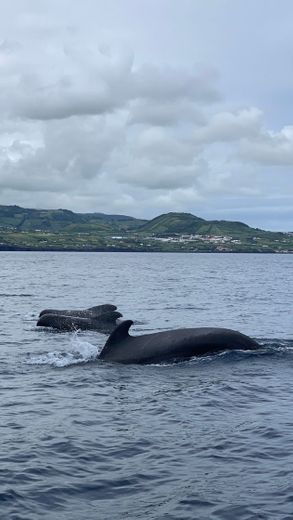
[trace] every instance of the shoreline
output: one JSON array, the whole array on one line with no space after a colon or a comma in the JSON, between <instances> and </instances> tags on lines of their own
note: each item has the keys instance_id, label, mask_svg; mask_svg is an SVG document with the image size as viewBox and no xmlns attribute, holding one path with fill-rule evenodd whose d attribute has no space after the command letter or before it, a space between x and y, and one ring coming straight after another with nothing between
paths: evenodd
<instances>
[{"instance_id":1,"label":"shoreline","mask_svg":"<svg viewBox=\"0 0 293 520\"><path fill-rule=\"evenodd\" d=\"M241 254L286 254L293 254L293 251L261 251L257 250L247 251L213 251L209 250L203 251L179 251L181 250L165 251L152 250L118 249L119 248L111 249L105 249L101 248L93 249L88 248L80 249L68 248L64 249L58 248L47 249L43 248L20 248L12 246L10 247L0 247L0 252L41 252L48 253L46 252L77 253L139 253L174 254Z\"/></svg>"}]
</instances>

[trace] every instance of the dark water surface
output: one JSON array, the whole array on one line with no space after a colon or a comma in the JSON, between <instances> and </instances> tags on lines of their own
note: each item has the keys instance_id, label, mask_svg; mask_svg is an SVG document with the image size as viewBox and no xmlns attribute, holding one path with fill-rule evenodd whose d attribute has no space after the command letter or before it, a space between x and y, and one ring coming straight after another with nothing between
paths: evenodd
<instances>
[{"instance_id":1,"label":"dark water surface","mask_svg":"<svg viewBox=\"0 0 293 520\"><path fill-rule=\"evenodd\" d=\"M6 520L119 520L123 519L246 520L293 520L293 420L292 255L265 255L70 253L2 253L0 257L1 322L0 327L0 382L1 404L0 429L0 518ZM233 328L259 339L263 345L259 352L233 352L169 365L123 366L95 361L106 337L94 332L58 333L35 328L37 314L45 307L74 308L93 306L102 303L115 303L126 318L135 319L134 334L184 326L221 326Z\"/></svg>"}]
</instances>

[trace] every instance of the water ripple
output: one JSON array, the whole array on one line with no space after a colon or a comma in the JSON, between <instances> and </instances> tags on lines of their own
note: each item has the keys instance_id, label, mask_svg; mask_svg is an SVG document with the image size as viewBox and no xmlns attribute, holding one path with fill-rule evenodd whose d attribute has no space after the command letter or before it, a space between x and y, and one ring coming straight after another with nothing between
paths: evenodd
<instances>
[{"instance_id":1,"label":"water ripple","mask_svg":"<svg viewBox=\"0 0 293 520\"><path fill-rule=\"evenodd\" d=\"M274 255L193 255L72 254L0 253L2 304L0 368L1 415L0 486L1 518L9 520L174 520L291 520L293 503L293 428L292 405L293 351L291 307L292 288L289 274L293 257ZM38 330L34 324L40 309L50 306L64 308L87 307L107 301L116 303L125 316L135 319L134 334L183 326L225 326L240 330L260 340L263 348L256 352L229 352L182 362L142 366L123 366L98 362L96 358L106 338L93 332L53 334Z\"/></svg>"}]
</instances>

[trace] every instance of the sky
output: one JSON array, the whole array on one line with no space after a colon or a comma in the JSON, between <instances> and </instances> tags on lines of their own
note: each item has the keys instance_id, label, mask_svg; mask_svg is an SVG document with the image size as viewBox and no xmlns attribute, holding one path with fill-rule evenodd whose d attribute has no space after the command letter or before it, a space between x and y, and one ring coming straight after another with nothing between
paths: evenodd
<instances>
[{"instance_id":1,"label":"sky","mask_svg":"<svg viewBox=\"0 0 293 520\"><path fill-rule=\"evenodd\" d=\"M0 23L0 204L37 208L63 208L78 212L97 212L121 214L150 219L169 211L188 212L206 219L237 220L262 229L293 231L293 0L2 0Z\"/></svg>"}]
</instances>

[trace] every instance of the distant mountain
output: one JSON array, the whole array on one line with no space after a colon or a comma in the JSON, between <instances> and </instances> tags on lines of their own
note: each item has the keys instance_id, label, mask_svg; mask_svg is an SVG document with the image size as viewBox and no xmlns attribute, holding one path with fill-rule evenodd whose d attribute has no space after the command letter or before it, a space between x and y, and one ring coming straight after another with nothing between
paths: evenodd
<instances>
[{"instance_id":1,"label":"distant mountain","mask_svg":"<svg viewBox=\"0 0 293 520\"><path fill-rule=\"evenodd\" d=\"M2 206L0 208L0 230L11 230L32 232L37 231L43 231L57 233L83 233L96 234L102 237L112 235L125 235L134 234L144 236L171 236L184 234L221 236L226 235L234 237L247 236L263 236L276 235L278 234L252 228L242 222L220 221L210 221L200 218L189 213L180 213L172 212L158 216L151 220L137 219L131 216L119 215L109 215L101 213L75 213L66 209L50 210L22 208L18 206Z\"/></svg>"},{"instance_id":2,"label":"distant mountain","mask_svg":"<svg viewBox=\"0 0 293 520\"><path fill-rule=\"evenodd\" d=\"M0 208L0 228L5 229L14 229L20 231L33 231L38 230L42 231L61 232L75 233L82 232L87 233L96 232L104 235L107 234L126 232L145 223L146 221L127 216L119 215L108 215L101 213L89 213L81 214L62 209L54 210L43 210L22 208L18 206L2 206Z\"/></svg>"},{"instance_id":3,"label":"distant mountain","mask_svg":"<svg viewBox=\"0 0 293 520\"><path fill-rule=\"evenodd\" d=\"M223 236L225 235L237 237L241 235L252 236L262 236L263 234L272 233L265 231L249 227L248 225L241 222L225 221L226 220L216 221L209 221L195 216L189 213L173 213L163 214L147 222L139 227L139 231L145 234L151 234L161 236L168 236L176 234L183 234Z\"/></svg>"},{"instance_id":4,"label":"distant mountain","mask_svg":"<svg viewBox=\"0 0 293 520\"><path fill-rule=\"evenodd\" d=\"M101 213L87 213L83 214L61 209L55 210L29 209L16 206L0 206L0 250L85 251L145 251L168 252L276 252L293 253L293 237L285 233L276 233L252 228L242 222L218 221L210 221L200 218L189 213L179 213L173 212L161 215L149 221L122 215L109 215Z\"/></svg>"},{"instance_id":5,"label":"distant mountain","mask_svg":"<svg viewBox=\"0 0 293 520\"><path fill-rule=\"evenodd\" d=\"M206 222L204 219L197 217L189 213L180 213L170 212L172 213L163 214L147 222L140 227L140 231L146 233L163 235L162 234L168 235L173 234L187 234L196 233L199 228Z\"/></svg>"}]
</instances>

